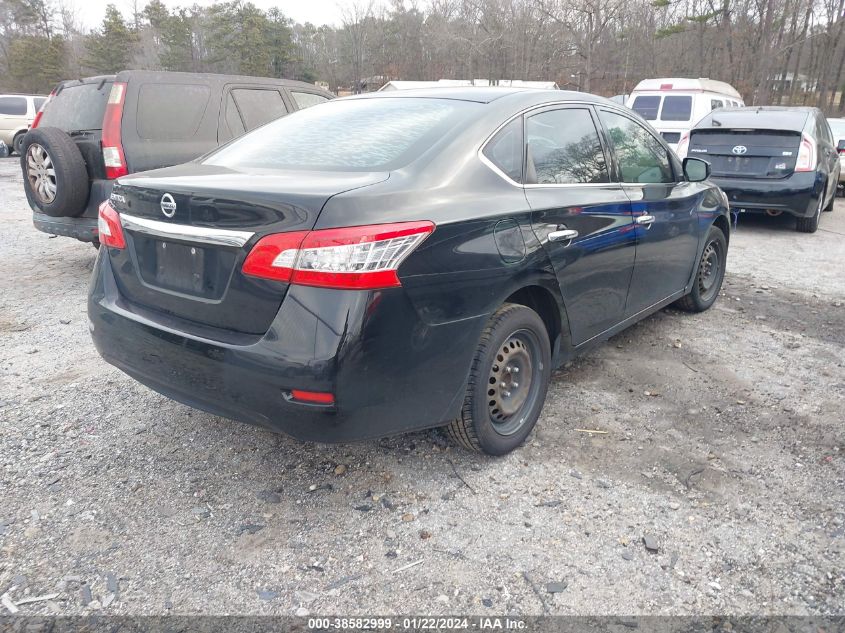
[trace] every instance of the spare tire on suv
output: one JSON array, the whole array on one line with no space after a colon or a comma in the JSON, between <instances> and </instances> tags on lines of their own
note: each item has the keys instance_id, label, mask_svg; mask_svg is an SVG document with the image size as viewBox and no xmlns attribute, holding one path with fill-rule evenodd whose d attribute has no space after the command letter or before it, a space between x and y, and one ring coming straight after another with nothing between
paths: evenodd
<instances>
[{"instance_id":1,"label":"spare tire on suv","mask_svg":"<svg viewBox=\"0 0 845 633\"><path fill-rule=\"evenodd\" d=\"M80 150L67 133L55 127L39 127L27 132L21 147L21 164L24 175L24 186L29 199L42 213L54 217L77 217L85 210L89 194L89 180L86 165Z\"/></svg>"}]
</instances>

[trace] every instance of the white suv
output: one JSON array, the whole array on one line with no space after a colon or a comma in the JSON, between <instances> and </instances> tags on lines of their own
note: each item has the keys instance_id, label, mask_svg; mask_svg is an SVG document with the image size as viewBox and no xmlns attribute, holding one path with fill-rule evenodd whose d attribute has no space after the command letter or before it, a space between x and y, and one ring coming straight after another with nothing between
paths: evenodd
<instances>
[{"instance_id":1,"label":"white suv","mask_svg":"<svg viewBox=\"0 0 845 633\"><path fill-rule=\"evenodd\" d=\"M0 96L0 139L13 151L20 153L20 148L24 137L39 110L47 98L46 96L37 95L4 94Z\"/></svg>"}]
</instances>

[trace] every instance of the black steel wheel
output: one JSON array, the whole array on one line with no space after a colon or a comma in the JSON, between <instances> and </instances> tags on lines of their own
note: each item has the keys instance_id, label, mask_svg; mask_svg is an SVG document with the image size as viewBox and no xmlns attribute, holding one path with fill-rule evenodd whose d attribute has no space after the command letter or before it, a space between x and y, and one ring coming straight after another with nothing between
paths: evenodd
<instances>
[{"instance_id":1,"label":"black steel wheel","mask_svg":"<svg viewBox=\"0 0 845 633\"><path fill-rule=\"evenodd\" d=\"M544 323L537 313L523 305L505 304L490 319L483 332L470 373L464 405L460 417L449 425L448 431L453 440L469 449L493 455L503 455L513 450L523 443L535 425L545 400L551 373L551 358L549 338Z\"/></svg>"},{"instance_id":2,"label":"black steel wheel","mask_svg":"<svg viewBox=\"0 0 845 633\"><path fill-rule=\"evenodd\" d=\"M725 272L727 253L727 241L723 232L718 227L712 226L709 232L697 267L692 289L689 293L675 303L678 308L691 312L701 312L710 308L717 298L723 282Z\"/></svg>"}]
</instances>

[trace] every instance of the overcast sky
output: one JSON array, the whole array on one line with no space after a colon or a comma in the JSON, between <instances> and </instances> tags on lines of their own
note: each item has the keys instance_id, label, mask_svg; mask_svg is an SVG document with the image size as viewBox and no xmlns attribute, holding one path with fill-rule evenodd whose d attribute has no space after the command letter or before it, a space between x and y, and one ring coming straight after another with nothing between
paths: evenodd
<instances>
[{"instance_id":1,"label":"overcast sky","mask_svg":"<svg viewBox=\"0 0 845 633\"><path fill-rule=\"evenodd\" d=\"M317 25L327 24L336 25L340 24L342 8L353 5L355 0L250 0L257 6L265 10L276 6L288 17L299 23L310 22ZM132 4L130 0L73 0L67 4L74 5L79 21L84 28L89 29L97 27L103 19L106 5L111 1L129 18ZM203 6L214 4L214 0L163 0L164 4L171 8L196 4ZM141 0L140 3L143 7L147 2ZM358 0L358 5L364 5L362 1Z\"/></svg>"}]
</instances>

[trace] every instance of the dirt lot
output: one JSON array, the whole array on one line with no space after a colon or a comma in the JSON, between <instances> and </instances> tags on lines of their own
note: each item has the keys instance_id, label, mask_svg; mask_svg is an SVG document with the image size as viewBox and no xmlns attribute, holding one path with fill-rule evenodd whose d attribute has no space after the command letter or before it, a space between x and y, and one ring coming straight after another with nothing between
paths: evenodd
<instances>
[{"instance_id":1,"label":"dirt lot","mask_svg":"<svg viewBox=\"0 0 845 633\"><path fill-rule=\"evenodd\" d=\"M529 443L505 459L480 458L448 445L438 431L345 446L310 445L192 410L149 391L99 359L88 337L84 297L96 251L85 244L36 232L24 198L16 160L0 160L0 555L0 593L12 600L57 593L51 600L20 605L21 613L81 614L100 609L105 613L324 614L478 613L539 614L843 613L845 604L845 206L840 200L815 235L796 234L788 220L742 218L732 241L724 294L712 310L698 316L663 310L556 374L543 415ZM645 535L657 545L656 553L645 549Z\"/></svg>"}]
</instances>

